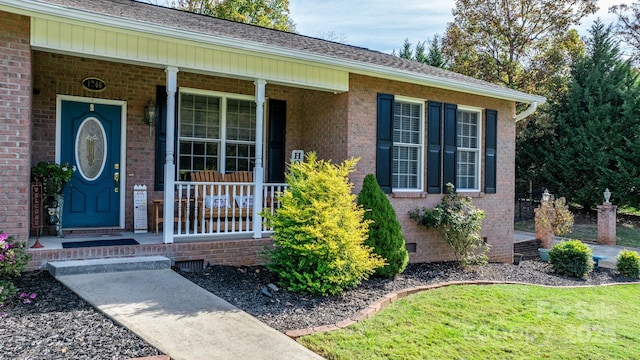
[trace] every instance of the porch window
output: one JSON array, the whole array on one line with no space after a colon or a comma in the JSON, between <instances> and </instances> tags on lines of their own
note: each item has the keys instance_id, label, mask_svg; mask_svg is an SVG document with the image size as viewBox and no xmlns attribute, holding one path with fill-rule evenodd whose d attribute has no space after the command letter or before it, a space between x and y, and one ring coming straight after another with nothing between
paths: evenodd
<instances>
[{"instance_id":1,"label":"porch window","mask_svg":"<svg viewBox=\"0 0 640 360\"><path fill-rule=\"evenodd\" d=\"M457 140L456 138L457 150L456 187L458 191L480 191L480 160L481 124L482 118L480 109L470 109L458 107L457 116Z\"/></svg>"},{"instance_id":2,"label":"porch window","mask_svg":"<svg viewBox=\"0 0 640 360\"><path fill-rule=\"evenodd\" d=\"M255 119L256 107L253 97L220 93L213 93L194 90L181 90L179 101L178 169L180 180L186 180L190 172L206 170L214 170L224 173L240 171L251 171L255 163L255 145L256 123Z\"/></svg>"},{"instance_id":3,"label":"porch window","mask_svg":"<svg viewBox=\"0 0 640 360\"><path fill-rule=\"evenodd\" d=\"M396 97L393 106L393 153L392 186L394 190L420 190L422 187L422 181L423 133L424 114L422 101L413 101Z\"/></svg>"}]
</instances>

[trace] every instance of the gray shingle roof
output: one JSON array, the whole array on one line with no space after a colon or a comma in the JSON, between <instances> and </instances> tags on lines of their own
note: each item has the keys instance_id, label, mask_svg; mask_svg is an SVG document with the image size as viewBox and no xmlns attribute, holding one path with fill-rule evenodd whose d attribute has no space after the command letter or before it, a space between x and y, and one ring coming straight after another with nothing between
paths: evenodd
<instances>
[{"instance_id":1,"label":"gray shingle roof","mask_svg":"<svg viewBox=\"0 0 640 360\"><path fill-rule=\"evenodd\" d=\"M104 15L114 18L162 26L215 37L254 43L287 50L365 65L371 65L377 69L381 67L402 72L406 75L426 76L485 89L491 93L491 89L517 99L527 99L543 102L542 98L523 93L470 77L376 51L354 46L337 43L302 35L255 26L140 2L132 0L36 0L41 2L65 8Z\"/></svg>"}]
</instances>

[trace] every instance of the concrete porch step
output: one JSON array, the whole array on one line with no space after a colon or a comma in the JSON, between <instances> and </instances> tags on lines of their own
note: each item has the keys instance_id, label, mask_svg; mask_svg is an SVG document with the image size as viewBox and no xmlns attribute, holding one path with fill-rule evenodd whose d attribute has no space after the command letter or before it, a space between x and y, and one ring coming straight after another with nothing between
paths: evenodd
<instances>
[{"instance_id":1,"label":"concrete porch step","mask_svg":"<svg viewBox=\"0 0 640 360\"><path fill-rule=\"evenodd\" d=\"M51 261L47 263L47 270L55 277L67 275L86 274L112 272L144 270L152 270L169 269L171 266L171 259L161 256L145 256L143 257L109 258L84 260L56 261Z\"/></svg>"}]
</instances>

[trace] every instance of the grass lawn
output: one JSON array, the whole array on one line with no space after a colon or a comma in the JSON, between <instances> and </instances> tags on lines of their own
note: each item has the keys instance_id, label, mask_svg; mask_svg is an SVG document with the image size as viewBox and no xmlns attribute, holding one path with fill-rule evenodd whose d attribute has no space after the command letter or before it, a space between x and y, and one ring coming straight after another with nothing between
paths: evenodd
<instances>
[{"instance_id":1,"label":"grass lawn","mask_svg":"<svg viewBox=\"0 0 640 360\"><path fill-rule=\"evenodd\" d=\"M532 358L561 359L628 359L640 353L640 302L636 301L640 285L580 288L545 288L533 286L505 285L484 286L454 286L423 292L395 302L371 318L340 330L306 336L298 339L303 345L330 360L339 359L528 359Z\"/></svg>"},{"instance_id":2,"label":"grass lawn","mask_svg":"<svg viewBox=\"0 0 640 360\"><path fill-rule=\"evenodd\" d=\"M640 248L640 227L631 223L619 223L616 228L616 241L617 245L638 248ZM597 223L575 223L571 233L562 236L565 237L588 241L597 241ZM524 231L535 232L534 220L519 221L515 223L515 229Z\"/></svg>"}]
</instances>

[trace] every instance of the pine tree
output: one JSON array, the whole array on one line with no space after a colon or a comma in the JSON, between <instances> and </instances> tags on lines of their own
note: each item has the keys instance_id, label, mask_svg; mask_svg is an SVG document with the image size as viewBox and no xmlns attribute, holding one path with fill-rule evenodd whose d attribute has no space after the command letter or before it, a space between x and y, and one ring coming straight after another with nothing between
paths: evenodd
<instances>
[{"instance_id":1,"label":"pine tree","mask_svg":"<svg viewBox=\"0 0 640 360\"><path fill-rule=\"evenodd\" d=\"M428 52L423 62L429 65L436 67L442 68L446 68L446 61L442 51L441 43L440 39L438 35L434 35L431 42L429 47Z\"/></svg>"},{"instance_id":2,"label":"pine tree","mask_svg":"<svg viewBox=\"0 0 640 360\"><path fill-rule=\"evenodd\" d=\"M390 202L378 184L374 174L369 174L365 176L362 189L358 197L358 204L366 210L364 218L372 221L369 227L368 239L365 241L365 245L372 247L374 252L384 259L387 265L376 269L376 275L387 278L392 277L401 272L405 269L408 262L408 253L406 249L405 240L401 231L401 227L397 219L396 214Z\"/></svg>"},{"instance_id":3,"label":"pine tree","mask_svg":"<svg viewBox=\"0 0 640 360\"><path fill-rule=\"evenodd\" d=\"M559 195L566 196L568 201L589 208L602 202L602 193L606 187L612 190L615 204L636 206L640 205L640 93L637 80L637 73L632 67L630 62L621 60L620 52L614 40L610 26L606 27L597 20L590 30L587 54L576 62L572 68L570 83L567 92L552 106L551 113L555 123L554 136L545 137L542 143L544 154L543 174L548 182L558 186Z\"/></svg>"}]
</instances>

